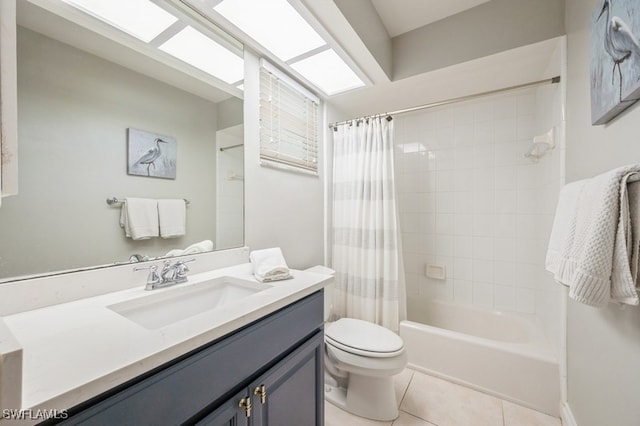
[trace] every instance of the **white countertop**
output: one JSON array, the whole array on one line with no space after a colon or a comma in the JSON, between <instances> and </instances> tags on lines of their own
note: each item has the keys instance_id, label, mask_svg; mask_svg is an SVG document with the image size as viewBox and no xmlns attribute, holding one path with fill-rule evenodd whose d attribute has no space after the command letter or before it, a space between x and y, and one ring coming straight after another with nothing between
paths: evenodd
<instances>
[{"instance_id":1,"label":"white countertop","mask_svg":"<svg viewBox=\"0 0 640 426\"><path fill-rule=\"evenodd\" d=\"M163 289L145 291L143 284L138 287L1 317L5 327L19 343L23 350L21 408L26 409L66 409L86 400L252 322L324 287L332 279L327 276L309 272L292 270L293 279L270 283L272 287L216 309L203 312L159 329L149 330L111 310L107 306L124 301L168 291L223 276L254 280L250 263L191 275L188 282Z\"/></svg>"}]
</instances>

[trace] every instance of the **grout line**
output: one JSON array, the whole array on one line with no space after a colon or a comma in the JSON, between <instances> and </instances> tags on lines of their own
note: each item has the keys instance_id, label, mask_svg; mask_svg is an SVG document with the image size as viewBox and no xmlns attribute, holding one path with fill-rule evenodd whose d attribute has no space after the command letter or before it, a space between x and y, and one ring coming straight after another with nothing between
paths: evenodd
<instances>
[{"instance_id":1,"label":"grout line","mask_svg":"<svg viewBox=\"0 0 640 426\"><path fill-rule=\"evenodd\" d=\"M401 406L403 401L406 396L408 392L408 390L416 374L425 374L418 372L418 371L407 368L408 370L412 372L411 377L406 387L400 402L399 407ZM440 426L415 414L413 414L407 411L402 410L398 407L398 410L410 416L421 420L433 426Z\"/></svg>"},{"instance_id":2,"label":"grout line","mask_svg":"<svg viewBox=\"0 0 640 426\"><path fill-rule=\"evenodd\" d=\"M398 404L398 409L400 409L400 407L407 393L415 374L415 371L409 369L412 373L407 385Z\"/></svg>"},{"instance_id":3,"label":"grout line","mask_svg":"<svg viewBox=\"0 0 640 426\"><path fill-rule=\"evenodd\" d=\"M411 417L419 420L423 422L428 424L430 426L440 426L435 423L431 422L420 417L412 414L403 410L398 410L401 412ZM394 426L397 420L396 418L391 426Z\"/></svg>"}]
</instances>

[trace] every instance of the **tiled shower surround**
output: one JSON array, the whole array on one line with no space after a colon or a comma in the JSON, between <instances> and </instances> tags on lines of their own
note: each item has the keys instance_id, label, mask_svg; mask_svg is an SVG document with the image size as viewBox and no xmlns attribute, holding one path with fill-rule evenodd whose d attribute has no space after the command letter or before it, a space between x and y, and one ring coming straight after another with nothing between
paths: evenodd
<instances>
[{"instance_id":1,"label":"tiled shower surround","mask_svg":"<svg viewBox=\"0 0 640 426\"><path fill-rule=\"evenodd\" d=\"M544 305L553 302L557 286L544 270L544 258L561 180L561 146L557 147L536 162L524 157L536 134L542 134L555 125L559 132L561 120L559 88L555 85L520 91L403 115L395 118L396 176L408 297L417 295L492 309L534 313L547 309ZM445 279L428 278L425 273L427 263L445 266Z\"/></svg>"}]
</instances>

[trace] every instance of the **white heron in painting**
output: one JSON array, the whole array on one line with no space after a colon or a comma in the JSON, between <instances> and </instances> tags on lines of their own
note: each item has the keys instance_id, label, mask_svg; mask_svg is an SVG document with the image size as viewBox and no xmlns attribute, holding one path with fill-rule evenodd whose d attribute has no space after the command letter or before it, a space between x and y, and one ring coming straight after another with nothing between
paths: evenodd
<instances>
[{"instance_id":1,"label":"white heron in painting","mask_svg":"<svg viewBox=\"0 0 640 426\"><path fill-rule=\"evenodd\" d=\"M150 176L150 167L153 166L155 170L154 162L162 155L162 151L159 144L162 143L169 143L157 137L154 141L155 145L148 150L136 161L136 164L141 164L146 165L147 169L147 175Z\"/></svg>"},{"instance_id":2,"label":"white heron in painting","mask_svg":"<svg viewBox=\"0 0 640 426\"><path fill-rule=\"evenodd\" d=\"M602 16L606 13L606 24L604 45L605 50L612 59L614 63L612 77L612 84L614 84L615 74L616 67L618 71L620 87L620 101L622 101L622 75L621 64L633 56L640 60L640 43L628 24L624 20L617 16L610 17L611 9L611 0L604 0L602 9L596 21L599 21Z\"/></svg>"}]
</instances>

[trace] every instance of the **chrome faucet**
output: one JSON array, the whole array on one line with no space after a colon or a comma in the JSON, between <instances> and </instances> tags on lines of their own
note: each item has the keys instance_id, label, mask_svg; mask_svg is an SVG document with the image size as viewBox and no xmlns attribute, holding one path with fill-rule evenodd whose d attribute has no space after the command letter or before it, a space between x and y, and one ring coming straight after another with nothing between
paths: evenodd
<instances>
[{"instance_id":1,"label":"chrome faucet","mask_svg":"<svg viewBox=\"0 0 640 426\"><path fill-rule=\"evenodd\" d=\"M157 265L153 265L146 267L135 267L133 271L149 270L145 290L152 290L167 287L176 284L186 282L187 278L186 274L189 270L185 263L195 261L195 258L187 260L178 260L172 265L170 260L165 260L163 263L163 268L159 274L157 270Z\"/></svg>"}]
</instances>

